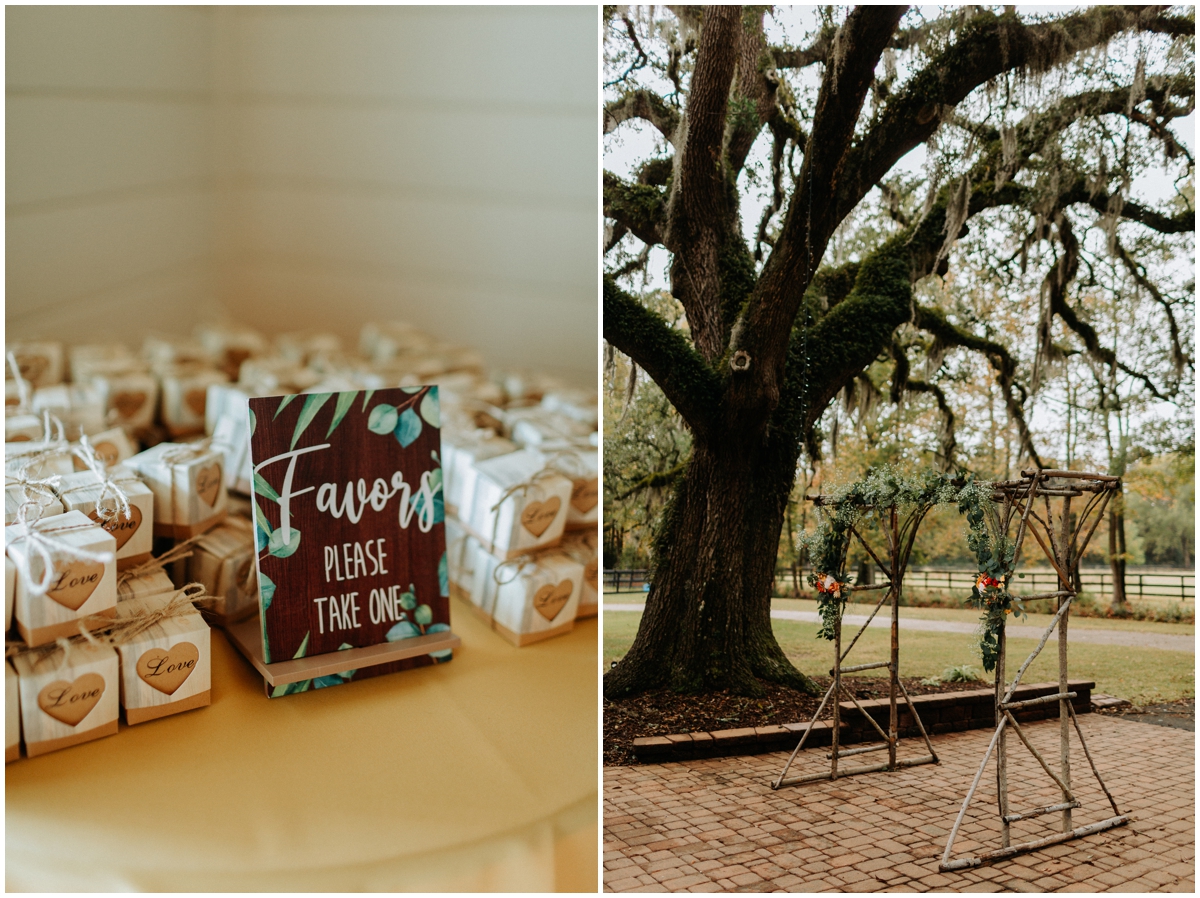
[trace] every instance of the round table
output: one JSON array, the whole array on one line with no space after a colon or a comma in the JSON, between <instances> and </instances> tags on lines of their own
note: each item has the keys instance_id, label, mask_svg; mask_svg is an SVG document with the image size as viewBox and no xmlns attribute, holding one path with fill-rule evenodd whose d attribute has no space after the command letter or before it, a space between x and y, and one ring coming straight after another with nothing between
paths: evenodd
<instances>
[{"instance_id":1,"label":"round table","mask_svg":"<svg viewBox=\"0 0 1200 898\"><path fill-rule=\"evenodd\" d=\"M132 727L122 725L118 735L6 766L6 883L8 890L261 890L284 891L355 890L598 890L598 629L596 619L579 622L570 634L518 649L508 644L455 599L451 624L464 643L449 663L275 699L266 698L261 679L219 632L214 630L212 706Z\"/></svg>"}]
</instances>

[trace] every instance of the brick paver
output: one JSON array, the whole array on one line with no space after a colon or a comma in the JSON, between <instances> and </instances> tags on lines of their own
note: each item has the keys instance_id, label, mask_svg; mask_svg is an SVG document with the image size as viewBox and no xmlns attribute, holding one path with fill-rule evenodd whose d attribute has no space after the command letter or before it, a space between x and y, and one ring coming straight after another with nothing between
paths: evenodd
<instances>
[{"instance_id":1,"label":"brick paver","mask_svg":"<svg viewBox=\"0 0 1200 898\"><path fill-rule=\"evenodd\" d=\"M988 731L968 731L934 738L942 763L773 790L769 789L787 757L781 753L605 769L605 891L1195 891L1194 790L1194 734L1095 714L1079 718L1090 750L1121 810L1134 818L1129 825L976 869L946 873L937 870L945 840L992 734ZM1060 794L1015 736L1009 738L1010 809L1020 811L1061 801ZM955 857L1000 846L993 766L991 762L956 840ZM1076 827L1113 816L1073 736L1071 757L1073 785L1083 807L1073 813ZM1035 746L1048 758L1058 758L1058 721L1041 721L1024 725ZM1013 841L1025 841L1058 831L1058 814L1013 824ZM825 770L824 748L797 759L789 776ZM902 749L901 758L924 748L909 740Z\"/></svg>"}]
</instances>

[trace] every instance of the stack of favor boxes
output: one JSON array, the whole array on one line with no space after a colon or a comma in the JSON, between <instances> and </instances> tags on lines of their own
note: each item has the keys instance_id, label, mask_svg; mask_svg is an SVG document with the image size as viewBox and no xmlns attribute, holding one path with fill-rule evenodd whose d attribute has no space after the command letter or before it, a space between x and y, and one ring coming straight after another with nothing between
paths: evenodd
<instances>
[{"instance_id":1,"label":"stack of favor boxes","mask_svg":"<svg viewBox=\"0 0 1200 898\"><path fill-rule=\"evenodd\" d=\"M537 373L486 372L479 352L434 338L400 321L365 325L358 347L346 347L335 334L296 332L269 338L248 327L226 324L201 326L191 337L153 336L137 352L120 343L66 346L56 341L25 341L6 345L5 488L6 629L10 647L6 670L6 756L34 755L115 733L120 712L130 725L209 703L210 625L226 626L257 613L259 605L251 499L248 399L257 396L438 384L441 392L443 447L442 470L448 573L452 588L509 640L519 646L568 631L577 617L597 614L597 398Z\"/></svg>"}]
</instances>

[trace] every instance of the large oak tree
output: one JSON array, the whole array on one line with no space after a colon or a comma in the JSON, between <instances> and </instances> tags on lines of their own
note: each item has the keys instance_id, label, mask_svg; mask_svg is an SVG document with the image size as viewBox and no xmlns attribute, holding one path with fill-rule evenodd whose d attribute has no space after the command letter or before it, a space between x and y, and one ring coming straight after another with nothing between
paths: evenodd
<instances>
[{"instance_id":1,"label":"large oak tree","mask_svg":"<svg viewBox=\"0 0 1200 898\"><path fill-rule=\"evenodd\" d=\"M603 188L607 233L603 336L656 382L692 434L692 451L659 522L652 586L637 637L628 653L604 679L610 699L661 685L685 691L726 688L754 695L763 679L811 691L812 683L785 658L772 633L769 614L777 546L798 459L824 409L879 356L894 358L892 394L925 393L947 406L937 382L913 375L899 330L915 331L944 347L962 347L986 357L1028 458L1040 462L1024 417L1028 392L1010 348L946 310L917 300L913 285L948 268L952 246L973 219L1006 210L1034 244L1054 248L1046 273L1046 324L1064 324L1096 359L1119 364L1069 297L1079 264L1077 227L1106 227L1115 253L1124 222L1167 236L1195 230L1189 196L1159 206L1134 199L1130 186L1144 160L1126 148L1153 146L1191 174L1191 159L1168 126L1194 108L1194 23L1189 12L1162 7L1097 7L1030 19L1006 8L959 7L928 20L904 7L864 6L840 13L828 9L802 46L774 46L766 7L716 6L642 10L606 7L606 133L640 125L657 131L663 149L625 179L606 170ZM926 201L915 210L898 201L893 169L912 150L947 132L958 136L952 160L931 159ZM669 287L687 315L684 327L672 326L632 294L630 276L660 247L669 254ZM894 218L873 246L843 265L825 260L832 237L847 217L871 204ZM748 229L742 219L749 164L765 146L771 187L759 221ZM1164 302L1164 330L1191 364L1169 301ZM1079 146L1063 139L1082 128Z\"/></svg>"}]
</instances>

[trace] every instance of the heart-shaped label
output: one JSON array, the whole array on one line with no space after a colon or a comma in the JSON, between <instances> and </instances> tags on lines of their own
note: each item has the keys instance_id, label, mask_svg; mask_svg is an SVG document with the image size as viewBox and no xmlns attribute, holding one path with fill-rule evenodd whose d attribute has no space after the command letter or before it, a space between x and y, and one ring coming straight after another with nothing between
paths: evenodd
<instances>
[{"instance_id":1,"label":"heart-shaped label","mask_svg":"<svg viewBox=\"0 0 1200 898\"><path fill-rule=\"evenodd\" d=\"M582 478L573 481L571 504L580 514L586 514L596 507L598 500L598 478Z\"/></svg>"},{"instance_id":2,"label":"heart-shaped label","mask_svg":"<svg viewBox=\"0 0 1200 898\"><path fill-rule=\"evenodd\" d=\"M96 458L107 468L117 464L119 460L119 451L115 445L108 441L103 441L92 446ZM76 471L88 470L87 466L77 455L74 459L74 467Z\"/></svg>"},{"instance_id":3,"label":"heart-shaped label","mask_svg":"<svg viewBox=\"0 0 1200 898\"><path fill-rule=\"evenodd\" d=\"M20 442L31 441L32 438L26 434L18 434L11 437L6 437L6 442Z\"/></svg>"},{"instance_id":4,"label":"heart-shaped label","mask_svg":"<svg viewBox=\"0 0 1200 898\"><path fill-rule=\"evenodd\" d=\"M585 567L584 572L585 579L592 589L595 590L598 588L598 559L593 558Z\"/></svg>"},{"instance_id":5,"label":"heart-shaped label","mask_svg":"<svg viewBox=\"0 0 1200 898\"><path fill-rule=\"evenodd\" d=\"M142 654L137 661L136 668L138 677L158 691L168 695L174 694L193 672L199 662L199 649L191 642L180 642L169 649L153 648Z\"/></svg>"},{"instance_id":6,"label":"heart-shaped label","mask_svg":"<svg viewBox=\"0 0 1200 898\"><path fill-rule=\"evenodd\" d=\"M146 392L140 391L135 392L123 391L114 395L111 403L112 407L116 408L120 416L125 419L130 418L140 410L147 400Z\"/></svg>"},{"instance_id":7,"label":"heart-shaped label","mask_svg":"<svg viewBox=\"0 0 1200 898\"><path fill-rule=\"evenodd\" d=\"M103 563L81 559L72 562L64 569L58 571L58 578L46 593L52 600L73 611L78 610L88 599L97 588L104 576L105 568Z\"/></svg>"},{"instance_id":8,"label":"heart-shaped label","mask_svg":"<svg viewBox=\"0 0 1200 898\"><path fill-rule=\"evenodd\" d=\"M559 497L555 496L543 502L531 502L526 504L521 516L521 523L524 528L535 537L539 537L546 531L557 515L561 506L561 501Z\"/></svg>"},{"instance_id":9,"label":"heart-shaped label","mask_svg":"<svg viewBox=\"0 0 1200 898\"><path fill-rule=\"evenodd\" d=\"M204 416L206 405L206 389L196 388L186 392L184 396L184 402L198 418Z\"/></svg>"},{"instance_id":10,"label":"heart-shaped label","mask_svg":"<svg viewBox=\"0 0 1200 898\"><path fill-rule=\"evenodd\" d=\"M85 673L71 682L59 680L50 683L39 692L37 702L42 711L62 723L72 727L76 726L86 717L99 701L107 687L104 677L96 673Z\"/></svg>"},{"instance_id":11,"label":"heart-shaped label","mask_svg":"<svg viewBox=\"0 0 1200 898\"><path fill-rule=\"evenodd\" d=\"M198 470L195 481L196 491L203 502L211 507L215 507L222 484L222 470L219 463L214 463Z\"/></svg>"},{"instance_id":12,"label":"heart-shaped label","mask_svg":"<svg viewBox=\"0 0 1200 898\"><path fill-rule=\"evenodd\" d=\"M41 377L49 367L49 360L42 355L16 353L15 358L22 378L37 386Z\"/></svg>"},{"instance_id":13,"label":"heart-shaped label","mask_svg":"<svg viewBox=\"0 0 1200 898\"><path fill-rule=\"evenodd\" d=\"M548 621L553 621L562 610L569 600L573 590L573 582L567 578L556 585L545 584L535 592L533 603L535 610Z\"/></svg>"},{"instance_id":14,"label":"heart-shaped label","mask_svg":"<svg viewBox=\"0 0 1200 898\"><path fill-rule=\"evenodd\" d=\"M140 527L143 520L142 510L132 503L129 508L130 516L127 520L120 511L114 512L111 517L106 518L101 515L99 510L95 509L88 514L89 518L99 524L107 532L114 536L118 551L130 540Z\"/></svg>"}]
</instances>

